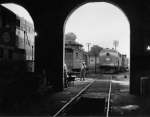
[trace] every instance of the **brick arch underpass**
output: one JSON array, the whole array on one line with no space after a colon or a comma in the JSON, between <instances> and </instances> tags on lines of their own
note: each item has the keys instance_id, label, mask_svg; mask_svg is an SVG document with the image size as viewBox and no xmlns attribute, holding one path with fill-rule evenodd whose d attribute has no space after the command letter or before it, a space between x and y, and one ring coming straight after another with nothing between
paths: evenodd
<instances>
[{"instance_id":1,"label":"brick arch underpass","mask_svg":"<svg viewBox=\"0 0 150 117\"><path fill-rule=\"evenodd\" d=\"M70 12L71 11L76 8L80 5L87 2L106 2L111 3L119 7L125 13L129 20L130 24L130 58L130 92L138 95L140 91L140 77L144 74L149 74L150 64L149 60L150 56L150 54L145 51L145 43L150 36L148 33L150 30L150 16L148 15L150 11L150 9L148 5L150 3L142 1L143 2L138 2L135 0L124 0L126 1L118 0L73 0L57 1L49 2L48 0L42 1L34 1L28 0L24 1L14 0L2 0L1 3L10 2L16 3L19 4L28 10L32 17L35 25L35 29L38 33L39 35L37 39L36 40L36 59L38 64L37 65L38 70L39 70L44 67L48 71L47 73L49 81L52 82L55 87L55 89L59 90L63 90L62 70L63 62L63 26L66 19L66 18Z\"/></svg>"}]
</instances>

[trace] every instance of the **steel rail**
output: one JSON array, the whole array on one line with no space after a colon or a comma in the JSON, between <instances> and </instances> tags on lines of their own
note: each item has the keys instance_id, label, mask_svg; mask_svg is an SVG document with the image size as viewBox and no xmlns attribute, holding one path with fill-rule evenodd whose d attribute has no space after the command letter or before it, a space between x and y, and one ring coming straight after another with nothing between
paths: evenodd
<instances>
[{"instance_id":1,"label":"steel rail","mask_svg":"<svg viewBox=\"0 0 150 117\"><path fill-rule=\"evenodd\" d=\"M53 117L58 117L56 116L61 115L59 114L65 110L65 107L66 109L69 104L70 104L78 97L91 85L92 85L95 80L90 83L85 87L75 96L66 103L59 111L52 116Z\"/></svg>"},{"instance_id":2,"label":"steel rail","mask_svg":"<svg viewBox=\"0 0 150 117\"><path fill-rule=\"evenodd\" d=\"M110 102L111 90L112 79L112 75L110 79L109 91L108 95L107 106L106 117L109 117L110 106Z\"/></svg>"}]
</instances>

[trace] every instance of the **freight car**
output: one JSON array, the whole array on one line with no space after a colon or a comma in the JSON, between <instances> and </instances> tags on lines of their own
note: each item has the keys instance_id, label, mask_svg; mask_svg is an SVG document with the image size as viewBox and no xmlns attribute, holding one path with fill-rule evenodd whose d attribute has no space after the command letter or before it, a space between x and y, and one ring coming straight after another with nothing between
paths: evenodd
<instances>
[{"instance_id":1,"label":"freight car","mask_svg":"<svg viewBox=\"0 0 150 117\"><path fill-rule=\"evenodd\" d=\"M117 51L113 49L107 49L109 48L105 49L104 49L100 52L99 57L99 62L100 60L99 65L100 71L103 73L113 73L125 70L127 67L127 59L125 55L122 55Z\"/></svg>"}]
</instances>

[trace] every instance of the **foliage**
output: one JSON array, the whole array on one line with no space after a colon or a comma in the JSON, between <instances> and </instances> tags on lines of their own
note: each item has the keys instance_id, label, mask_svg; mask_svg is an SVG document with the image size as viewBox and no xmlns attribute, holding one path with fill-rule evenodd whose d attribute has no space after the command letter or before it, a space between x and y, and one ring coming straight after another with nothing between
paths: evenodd
<instances>
[{"instance_id":1,"label":"foliage","mask_svg":"<svg viewBox=\"0 0 150 117\"><path fill-rule=\"evenodd\" d=\"M72 32L68 32L70 33L65 34L65 40L75 40L77 38L75 34Z\"/></svg>"},{"instance_id":2,"label":"foliage","mask_svg":"<svg viewBox=\"0 0 150 117\"><path fill-rule=\"evenodd\" d=\"M93 45L91 48L90 52L88 53L92 56L98 56L100 52L103 48L98 45Z\"/></svg>"}]
</instances>

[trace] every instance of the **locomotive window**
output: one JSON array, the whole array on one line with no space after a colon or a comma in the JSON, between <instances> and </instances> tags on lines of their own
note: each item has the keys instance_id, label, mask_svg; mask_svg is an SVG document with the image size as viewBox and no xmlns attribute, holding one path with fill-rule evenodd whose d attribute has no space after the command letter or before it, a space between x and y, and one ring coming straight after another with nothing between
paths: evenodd
<instances>
[{"instance_id":1,"label":"locomotive window","mask_svg":"<svg viewBox=\"0 0 150 117\"><path fill-rule=\"evenodd\" d=\"M76 53L76 57L78 57L78 53Z\"/></svg>"},{"instance_id":2,"label":"locomotive window","mask_svg":"<svg viewBox=\"0 0 150 117\"><path fill-rule=\"evenodd\" d=\"M2 47L0 47L0 57L3 57L4 51Z\"/></svg>"},{"instance_id":3,"label":"locomotive window","mask_svg":"<svg viewBox=\"0 0 150 117\"><path fill-rule=\"evenodd\" d=\"M106 52L100 52L100 56L102 56L106 54Z\"/></svg>"},{"instance_id":4,"label":"locomotive window","mask_svg":"<svg viewBox=\"0 0 150 117\"><path fill-rule=\"evenodd\" d=\"M20 20L18 19L16 19L16 26L20 27Z\"/></svg>"},{"instance_id":5,"label":"locomotive window","mask_svg":"<svg viewBox=\"0 0 150 117\"><path fill-rule=\"evenodd\" d=\"M119 55L115 52L111 52L111 55L113 56L117 56Z\"/></svg>"}]
</instances>

